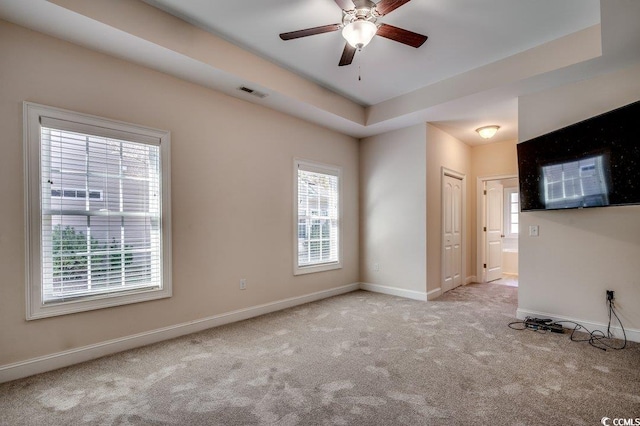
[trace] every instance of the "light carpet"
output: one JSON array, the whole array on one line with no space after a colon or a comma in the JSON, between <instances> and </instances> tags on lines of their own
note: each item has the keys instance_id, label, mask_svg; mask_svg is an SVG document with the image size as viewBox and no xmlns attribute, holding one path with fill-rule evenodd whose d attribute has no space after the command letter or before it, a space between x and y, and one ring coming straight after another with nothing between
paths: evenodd
<instances>
[{"instance_id":1,"label":"light carpet","mask_svg":"<svg viewBox=\"0 0 640 426\"><path fill-rule=\"evenodd\" d=\"M0 385L0 425L31 425L415 425L599 425L602 418L640 418L640 345L633 344L621 351L601 351L585 343L570 342L568 335L511 330L506 324L515 319L517 288L493 284L473 284L456 289L429 303L361 291L327 299L44 374Z\"/></svg>"}]
</instances>

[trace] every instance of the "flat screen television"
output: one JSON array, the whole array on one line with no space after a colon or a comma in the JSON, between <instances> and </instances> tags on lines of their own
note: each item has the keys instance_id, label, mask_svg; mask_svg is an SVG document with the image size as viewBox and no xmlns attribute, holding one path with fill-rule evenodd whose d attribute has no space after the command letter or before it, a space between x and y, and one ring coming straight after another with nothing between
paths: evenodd
<instances>
[{"instance_id":1,"label":"flat screen television","mask_svg":"<svg viewBox=\"0 0 640 426\"><path fill-rule=\"evenodd\" d=\"M521 211L567 209L640 204L640 100L622 107L518 144L517 147Z\"/></svg>"}]
</instances>

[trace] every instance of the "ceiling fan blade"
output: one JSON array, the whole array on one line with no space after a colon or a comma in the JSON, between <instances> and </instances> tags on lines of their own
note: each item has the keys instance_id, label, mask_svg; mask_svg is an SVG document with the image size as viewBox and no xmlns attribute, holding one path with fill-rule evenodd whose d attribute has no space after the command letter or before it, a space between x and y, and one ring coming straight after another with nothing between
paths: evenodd
<instances>
[{"instance_id":1,"label":"ceiling fan blade","mask_svg":"<svg viewBox=\"0 0 640 426\"><path fill-rule=\"evenodd\" d=\"M339 66L341 66L350 65L352 62L356 52L356 48L352 46L348 43L346 43L345 47L342 54L339 64Z\"/></svg>"},{"instance_id":2,"label":"ceiling fan blade","mask_svg":"<svg viewBox=\"0 0 640 426\"><path fill-rule=\"evenodd\" d=\"M343 10L351 10L355 8L354 4L352 0L335 0L336 4Z\"/></svg>"},{"instance_id":3,"label":"ceiling fan blade","mask_svg":"<svg viewBox=\"0 0 640 426\"><path fill-rule=\"evenodd\" d=\"M421 46L426 41L428 37L414 32L386 24L381 24L378 29L376 35L417 48Z\"/></svg>"},{"instance_id":4,"label":"ceiling fan blade","mask_svg":"<svg viewBox=\"0 0 640 426\"><path fill-rule=\"evenodd\" d=\"M279 35L282 40L288 40L320 34L339 30L342 26L339 24L332 24L330 25L320 26L291 32L283 33Z\"/></svg>"},{"instance_id":5,"label":"ceiling fan blade","mask_svg":"<svg viewBox=\"0 0 640 426\"><path fill-rule=\"evenodd\" d=\"M377 13L381 16L383 16L389 13L403 5L409 2L411 0L381 0L376 6Z\"/></svg>"}]
</instances>

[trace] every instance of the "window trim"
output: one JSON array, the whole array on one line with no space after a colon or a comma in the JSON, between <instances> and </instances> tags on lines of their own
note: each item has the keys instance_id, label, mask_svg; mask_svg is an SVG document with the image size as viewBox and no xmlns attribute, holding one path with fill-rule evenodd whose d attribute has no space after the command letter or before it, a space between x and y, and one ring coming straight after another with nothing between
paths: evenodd
<instances>
[{"instance_id":1,"label":"window trim","mask_svg":"<svg viewBox=\"0 0 640 426\"><path fill-rule=\"evenodd\" d=\"M504 223L503 225L504 229L503 233L507 239L513 239L517 240L519 236L519 233L511 233L511 213L513 213L511 210L511 194L515 193L519 194L519 187L508 187L503 189L504 197ZM519 209L519 197L518 199L518 210L514 213L520 214ZM518 222L518 227L520 227L519 224Z\"/></svg>"},{"instance_id":2,"label":"window trim","mask_svg":"<svg viewBox=\"0 0 640 426\"><path fill-rule=\"evenodd\" d=\"M170 132L53 107L24 101L23 108L24 187L25 241L25 273L26 319L31 320L165 298L172 297L171 207L170 154ZM42 303L42 264L41 245L42 207L40 203L41 185L41 152L40 147L41 121L42 117L70 122L82 129L92 129L91 133L104 136L157 145L160 147L161 232L162 236L160 249L162 286L158 289L131 290L115 293L95 295L59 302Z\"/></svg>"},{"instance_id":3,"label":"window trim","mask_svg":"<svg viewBox=\"0 0 640 426\"><path fill-rule=\"evenodd\" d=\"M294 158L293 177L293 260L293 275L300 275L312 273L328 271L342 268L343 264L342 256L343 256L342 244L343 236L343 229L342 225L343 219L343 190L342 167L313 161ZM298 171L301 166L304 170L337 176L338 180L338 260L333 262L304 266L298 266Z\"/></svg>"}]
</instances>

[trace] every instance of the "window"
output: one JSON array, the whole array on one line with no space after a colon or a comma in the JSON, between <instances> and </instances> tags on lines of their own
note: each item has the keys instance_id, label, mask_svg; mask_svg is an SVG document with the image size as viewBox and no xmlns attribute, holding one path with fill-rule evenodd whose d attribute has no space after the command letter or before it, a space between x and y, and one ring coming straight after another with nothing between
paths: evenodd
<instances>
[{"instance_id":1,"label":"window","mask_svg":"<svg viewBox=\"0 0 640 426\"><path fill-rule=\"evenodd\" d=\"M504 188L504 204L505 212L504 217L505 219L504 230L506 238L517 238L519 231L519 194L518 189L514 187L515 188Z\"/></svg>"},{"instance_id":2,"label":"window","mask_svg":"<svg viewBox=\"0 0 640 426\"><path fill-rule=\"evenodd\" d=\"M162 298L171 296L171 279L169 150L170 136L168 132L156 130L25 102L25 184L27 216L27 320Z\"/></svg>"},{"instance_id":3,"label":"window","mask_svg":"<svg viewBox=\"0 0 640 426\"><path fill-rule=\"evenodd\" d=\"M57 189L51 188L51 197L76 198L85 199L89 193L89 199L102 200L102 191L95 190L75 189L66 189L68 188L61 189Z\"/></svg>"},{"instance_id":4,"label":"window","mask_svg":"<svg viewBox=\"0 0 640 426\"><path fill-rule=\"evenodd\" d=\"M295 255L294 270L294 275L337 269L342 267L340 234L341 228L341 168L299 160L295 160L294 196L296 200L295 209L294 251Z\"/></svg>"}]
</instances>

